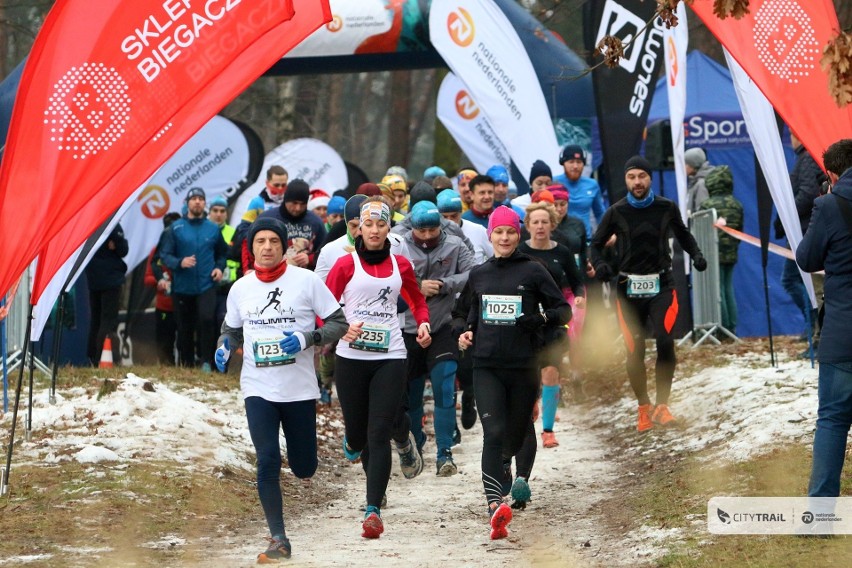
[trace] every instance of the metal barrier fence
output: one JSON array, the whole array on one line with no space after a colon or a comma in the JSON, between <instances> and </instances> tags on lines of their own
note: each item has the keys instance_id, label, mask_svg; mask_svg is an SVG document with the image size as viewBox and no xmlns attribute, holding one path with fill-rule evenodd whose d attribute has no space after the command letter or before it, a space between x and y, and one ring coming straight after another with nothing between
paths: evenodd
<instances>
[{"instance_id":1,"label":"metal barrier fence","mask_svg":"<svg viewBox=\"0 0 852 568\"><path fill-rule=\"evenodd\" d=\"M694 340L693 348L706 341L721 344L715 332L723 333L738 342L738 338L733 333L722 326L721 317L721 301L718 238L718 231L715 227L717 216L715 208L694 213L691 218L691 231L707 262L707 269L702 272L692 270L692 296L693 330L678 342L679 347L690 339Z\"/></svg>"},{"instance_id":2,"label":"metal barrier fence","mask_svg":"<svg viewBox=\"0 0 852 568\"><path fill-rule=\"evenodd\" d=\"M27 268L21 278L17 292L11 304L8 316L4 320L6 327L6 343L4 347L7 358L7 373L15 369L23 357L23 350L29 312L30 296L30 291L32 280L32 268Z\"/></svg>"}]
</instances>

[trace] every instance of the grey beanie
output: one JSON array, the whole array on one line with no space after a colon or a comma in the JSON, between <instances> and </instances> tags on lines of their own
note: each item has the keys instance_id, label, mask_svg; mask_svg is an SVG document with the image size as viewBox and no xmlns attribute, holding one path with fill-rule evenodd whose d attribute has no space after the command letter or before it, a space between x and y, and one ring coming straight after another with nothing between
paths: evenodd
<instances>
[{"instance_id":1,"label":"grey beanie","mask_svg":"<svg viewBox=\"0 0 852 568\"><path fill-rule=\"evenodd\" d=\"M691 148L685 151L684 158L685 164L697 170L708 160L703 149L696 147L695 148Z\"/></svg>"}]
</instances>

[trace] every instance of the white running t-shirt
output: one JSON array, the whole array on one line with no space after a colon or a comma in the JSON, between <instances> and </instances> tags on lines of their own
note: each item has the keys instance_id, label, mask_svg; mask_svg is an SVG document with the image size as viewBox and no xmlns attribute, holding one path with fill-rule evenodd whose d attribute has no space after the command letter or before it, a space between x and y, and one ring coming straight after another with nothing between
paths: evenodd
<instances>
[{"instance_id":1,"label":"white running t-shirt","mask_svg":"<svg viewBox=\"0 0 852 568\"><path fill-rule=\"evenodd\" d=\"M308 270L294 266L288 266L284 274L273 282L265 283L259 280L253 271L234 283L227 298L226 324L233 328L242 328L244 336L243 351L243 363L240 382L244 399L255 395L271 402L287 402L316 399L320 396L314 366L314 349L302 350L293 357L281 352L277 345L284 337L283 331L298 331L308 335L316 328L316 316L326 319L339 309L340 305L319 277Z\"/></svg>"},{"instance_id":2,"label":"white running t-shirt","mask_svg":"<svg viewBox=\"0 0 852 568\"><path fill-rule=\"evenodd\" d=\"M402 286L402 277L395 255L390 255L393 271L390 276L382 278L372 276L365 271L357 254L353 251L354 272L341 297L341 302L348 322L363 322L362 333L358 339L350 343L341 339L337 345L337 355L349 359L370 360L405 359L407 354L400 327L400 319L397 313L397 302Z\"/></svg>"}]
</instances>

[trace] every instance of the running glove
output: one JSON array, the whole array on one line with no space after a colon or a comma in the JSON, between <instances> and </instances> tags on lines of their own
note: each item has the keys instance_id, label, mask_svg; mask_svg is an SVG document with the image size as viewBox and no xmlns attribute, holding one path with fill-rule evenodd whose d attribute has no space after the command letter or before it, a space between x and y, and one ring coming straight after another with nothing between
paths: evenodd
<instances>
[{"instance_id":1,"label":"running glove","mask_svg":"<svg viewBox=\"0 0 852 568\"><path fill-rule=\"evenodd\" d=\"M595 268L596 273L595 278L601 281L607 282L613 278L613 272L610 266L604 262L600 262Z\"/></svg>"},{"instance_id":2,"label":"running glove","mask_svg":"<svg viewBox=\"0 0 852 568\"><path fill-rule=\"evenodd\" d=\"M528 331L534 331L545 324L547 320L541 313L530 314L522 315L516 318L516 325Z\"/></svg>"},{"instance_id":3,"label":"running glove","mask_svg":"<svg viewBox=\"0 0 852 568\"><path fill-rule=\"evenodd\" d=\"M227 370L228 362L230 357L229 340L226 336L223 342L217 349L215 353L215 363L217 368L221 373L225 373Z\"/></svg>"},{"instance_id":4,"label":"running glove","mask_svg":"<svg viewBox=\"0 0 852 568\"><path fill-rule=\"evenodd\" d=\"M706 270L707 266L707 262L703 255L699 254L693 257L693 265L696 270L700 272Z\"/></svg>"},{"instance_id":5,"label":"running glove","mask_svg":"<svg viewBox=\"0 0 852 568\"><path fill-rule=\"evenodd\" d=\"M285 338L281 340L279 344L282 351L289 355L293 355L302 350L301 342L295 332L284 332Z\"/></svg>"}]
</instances>

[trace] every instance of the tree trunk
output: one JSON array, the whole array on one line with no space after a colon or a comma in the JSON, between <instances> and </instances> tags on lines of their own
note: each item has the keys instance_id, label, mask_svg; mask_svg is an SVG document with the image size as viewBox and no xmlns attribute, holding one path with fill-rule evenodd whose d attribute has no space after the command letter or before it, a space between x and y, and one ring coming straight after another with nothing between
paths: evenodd
<instances>
[{"instance_id":1,"label":"tree trunk","mask_svg":"<svg viewBox=\"0 0 852 568\"><path fill-rule=\"evenodd\" d=\"M409 131L412 119L411 90L411 71L396 71L391 73L391 90L390 113L388 123L388 156L387 165L399 165L407 168L412 151L409 142Z\"/></svg>"}]
</instances>

